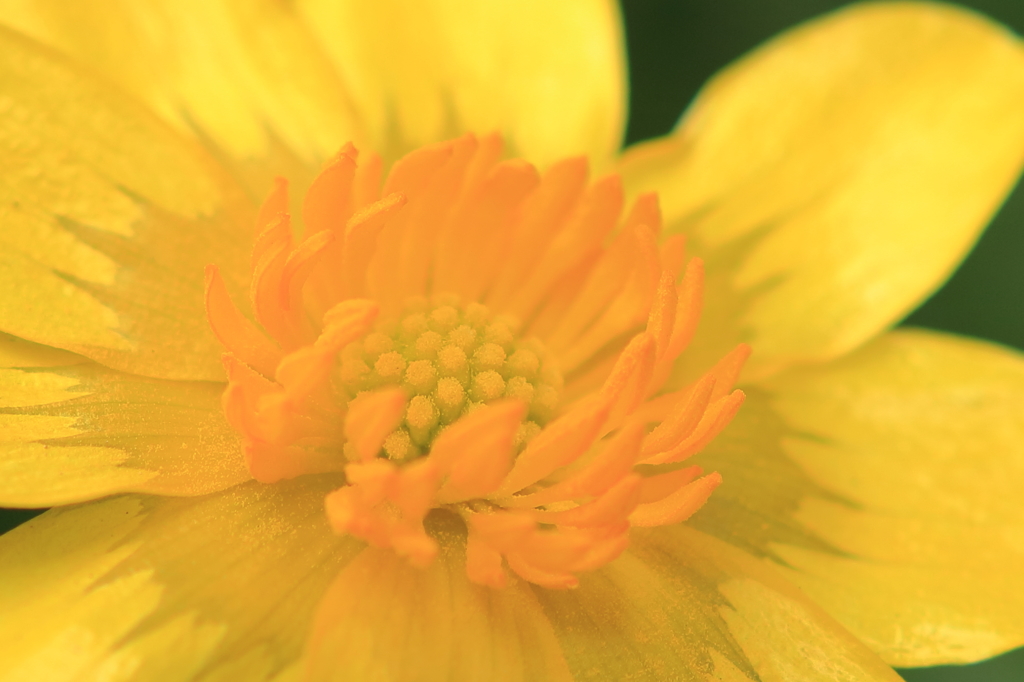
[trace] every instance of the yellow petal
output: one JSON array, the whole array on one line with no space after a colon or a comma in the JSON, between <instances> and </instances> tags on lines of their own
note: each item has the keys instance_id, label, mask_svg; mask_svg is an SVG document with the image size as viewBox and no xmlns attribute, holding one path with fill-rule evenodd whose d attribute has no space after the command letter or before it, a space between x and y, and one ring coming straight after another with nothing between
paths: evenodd
<instances>
[{"instance_id":1,"label":"yellow petal","mask_svg":"<svg viewBox=\"0 0 1024 682\"><path fill-rule=\"evenodd\" d=\"M53 367L80 364L88 361L84 358L68 352L49 347L31 343L15 337L0 333L0 368L20 368ZM9 400L10 394L6 392L0 400Z\"/></svg>"},{"instance_id":2,"label":"yellow petal","mask_svg":"<svg viewBox=\"0 0 1024 682\"><path fill-rule=\"evenodd\" d=\"M470 131L481 133L497 130L506 136L512 153L544 165L566 155L586 153L601 161L616 151L621 142L626 101L624 46L617 6L608 0L474 2L470 0L393 0L370 2L359 0L301 0L300 10L332 59L370 132L373 145L391 159L415 147Z\"/></svg>"},{"instance_id":3,"label":"yellow petal","mask_svg":"<svg viewBox=\"0 0 1024 682\"><path fill-rule=\"evenodd\" d=\"M432 517L440 534L441 554L429 568L416 570L390 550L367 549L344 568L323 599L313 626L305 663L308 682L371 680L398 682L552 681L571 680L552 630L542 614L533 591L521 581L500 591L469 583L465 573L464 534L457 520Z\"/></svg>"},{"instance_id":4,"label":"yellow petal","mask_svg":"<svg viewBox=\"0 0 1024 682\"><path fill-rule=\"evenodd\" d=\"M766 564L726 544L681 525L649 531L633 531L631 548L622 557L598 572L582 576L579 588L571 591L538 591L538 596L556 631L576 680L752 680L790 682L805 680L900 680L896 673Z\"/></svg>"},{"instance_id":5,"label":"yellow petal","mask_svg":"<svg viewBox=\"0 0 1024 682\"><path fill-rule=\"evenodd\" d=\"M22 368L45 367L65 367L71 365L80 365L89 361L80 355L38 344L6 334L0 333L0 368L18 367Z\"/></svg>"},{"instance_id":6,"label":"yellow petal","mask_svg":"<svg viewBox=\"0 0 1024 682\"><path fill-rule=\"evenodd\" d=\"M0 13L3 22L91 67L146 103L181 133L198 134L233 157L246 158L267 157L282 145L307 163L323 159L357 134L340 82L312 37L297 20L286 3L263 0L122 0L100 3L68 3L57 0L1 0Z\"/></svg>"},{"instance_id":7,"label":"yellow petal","mask_svg":"<svg viewBox=\"0 0 1024 682\"><path fill-rule=\"evenodd\" d=\"M221 385L204 382L178 382L154 380L109 370L70 354L7 338L0 347L0 365L15 365L0 368L0 507L43 507L92 499L118 492L141 491L172 495L201 495L226 488L249 479L238 439L225 421L220 402Z\"/></svg>"},{"instance_id":8,"label":"yellow petal","mask_svg":"<svg viewBox=\"0 0 1024 682\"><path fill-rule=\"evenodd\" d=\"M209 330L203 308L203 267L217 261L237 291L245 273L251 221L250 209L208 157L116 91L72 70L66 63L34 43L0 27L0 77L4 84L0 107L0 245L0 329L23 338L80 353L117 369L166 378L221 380L220 346Z\"/></svg>"},{"instance_id":9,"label":"yellow petal","mask_svg":"<svg viewBox=\"0 0 1024 682\"><path fill-rule=\"evenodd\" d=\"M51 682L89 679L167 681L199 678L256 681L270 679L297 659L315 603L338 570L362 545L333 537L322 517L322 502L329 485L308 480L273 486L247 484L207 497L180 499L128 496L48 512L0 538L0 678Z\"/></svg>"},{"instance_id":10,"label":"yellow petal","mask_svg":"<svg viewBox=\"0 0 1024 682\"><path fill-rule=\"evenodd\" d=\"M893 665L913 666L976 661L1024 643L1024 589L1024 508L1020 503L1024 480L1024 356L983 343L920 331L902 331L885 336L849 357L824 367L781 374L768 384L776 409L789 425L790 435L782 442L787 455L833 495L806 497L794 512L795 520L837 550L830 553L811 547L775 547L781 559L794 568L790 578Z\"/></svg>"},{"instance_id":11,"label":"yellow petal","mask_svg":"<svg viewBox=\"0 0 1024 682\"><path fill-rule=\"evenodd\" d=\"M1024 50L1016 36L978 16L944 4L865 2L790 31L723 71L707 85L670 139L634 149L624 163L625 180L632 191L659 189L669 226L693 236L694 249L707 256L709 317L702 324L698 368L743 339L754 347L748 377L763 374L791 363L828 359L852 349L906 313L951 272L1015 182L1024 155Z\"/></svg>"}]
</instances>

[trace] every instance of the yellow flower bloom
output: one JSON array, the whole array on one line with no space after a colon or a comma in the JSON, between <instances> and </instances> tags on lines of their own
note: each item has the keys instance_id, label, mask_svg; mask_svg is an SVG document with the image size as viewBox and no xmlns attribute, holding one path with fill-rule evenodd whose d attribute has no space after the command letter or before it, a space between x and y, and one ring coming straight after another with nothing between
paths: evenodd
<instances>
[{"instance_id":1,"label":"yellow flower bloom","mask_svg":"<svg viewBox=\"0 0 1024 682\"><path fill-rule=\"evenodd\" d=\"M615 8L606 2L527 3L155 0L78 5L55 0L0 0L0 216L0 332L0 505L60 506L0 538L0 680L698 679L898 679L889 666L975 660L1024 643L1024 514L1015 499L1024 477L1024 363L1017 353L945 334L885 330L950 273L1018 176L1024 157L1024 45L996 25L948 6L908 3L859 5L791 31L716 76L671 136L617 155L624 109L622 44ZM738 381L748 399L723 432L742 394L728 392L750 344L755 350Z\"/></svg>"}]
</instances>

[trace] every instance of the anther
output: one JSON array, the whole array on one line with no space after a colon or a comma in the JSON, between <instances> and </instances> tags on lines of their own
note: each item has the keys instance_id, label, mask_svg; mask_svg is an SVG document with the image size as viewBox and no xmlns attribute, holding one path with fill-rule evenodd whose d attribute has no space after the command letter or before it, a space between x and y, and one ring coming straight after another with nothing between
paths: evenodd
<instances>
[{"instance_id":1,"label":"anther","mask_svg":"<svg viewBox=\"0 0 1024 682\"><path fill-rule=\"evenodd\" d=\"M495 343L487 343L477 348L473 355L473 365L476 370L480 371L500 369L505 360L506 356L505 350L499 345Z\"/></svg>"},{"instance_id":2,"label":"anther","mask_svg":"<svg viewBox=\"0 0 1024 682\"><path fill-rule=\"evenodd\" d=\"M415 448L408 432L403 429L399 429L391 433L385 440L383 445L383 449L389 459L400 461L408 459L415 456Z\"/></svg>"},{"instance_id":3,"label":"anther","mask_svg":"<svg viewBox=\"0 0 1024 682\"><path fill-rule=\"evenodd\" d=\"M433 363L428 360L417 360L410 363L406 369L405 378L405 382L412 391L418 394L423 394L428 393L434 389L437 381L437 373Z\"/></svg>"},{"instance_id":4,"label":"anther","mask_svg":"<svg viewBox=\"0 0 1024 682\"><path fill-rule=\"evenodd\" d=\"M438 333L434 331L426 331L418 337L414 345L414 349L417 357L425 359L433 359L444 344L443 337Z\"/></svg>"},{"instance_id":5,"label":"anther","mask_svg":"<svg viewBox=\"0 0 1024 682\"><path fill-rule=\"evenodd\" d=\"M437 383L435 394L436 401L441 410L442 418L445 423L451 422L461 413L465 399L465 390L462 384L452 377L442 377Z\"/></svg>"},{"instance_id":6,"label":"anther","mask_svg":"<svg viewBox=\"0 0 1024 682\"><path fill-rule=\"evenodd\" d=\"M448 341L452 344L459 347L468 352L475 346L477 337L477 331L468 325L464 324L452 330L448 335Z\"/></svg>"},{"instance_id":7,"label":"anther","mask_svg":"<svg viewBox=\"0 0 1024 682\"><path fill-rule=\"evenodd\" d=\"M485 402L495 400L503 395L505 390L505 382L502 378L499 373L493 370L488 370L478 374L474 377L473 384L472 396L476 401Z\"/></svg>"},{"instance_id":8,"label":"anther","mask_svg":"<svg viewBox=\"0 0 1024 682\"><path fill-rule=\"evenodd\" d=\"M465 352L460 348L453 345L447 345L438 352L437 357L438 367L442 375L455 377L462 381L466 381L468 370L468 363Z\"/></svg>"},{"instance_id":9,"label":"anther","mask_svg":"<svg viewBox=\"0 0 1024 682\"><path fill-rule=\"evenodd\" d=\"M517 350L509 357L504 370L505 376L521 376L528 380L532 380L535 377L540 366L540 360L534 352L528 349L523 348Z\"/></svg>"},{"instance_id":10,"label":"anther","mask_svg":"<svg viewBox=\"0 0 1024 682\"><path fill-rule=\"evenodd\" d=\"M429 330L427 319L425 315L421 313L415 313L407 316L401 321L401 328L403 336L408 339L415 339L425 332Z\"/></svg>"},{"instance_id":11,"label":"anther","mask_svg":"<svg viewBox=\"0 0 1024 682\"><path fill-rule=\"evenodd\" d=\"M499 321L491 324L487 326L484 337L486 342L496 344L504 348L510 345L513 341L513 334L507 323Z\"/></svg>"},{"instance_id":12,"label":"anther","mask_svg":"<svg viewBox=\"0 0 1024 682\"><path fill-rule=\"evenodd\" d=\"M518 399L529 406L533 401L536 390L534 386L524 376L514 376L506 382L505 389L505 395L510 398Z\"/></svg>"},{"instance_id":13,"label":"anther","mask_svg":"<svg viewBox=\"0 0 1024 682\"><path fill-rule=\"evenodd\" d=\"M383 380L390 382L399 380L402 376L406 368L406 360L400 353L393 351L381 354L374 364L374 369Z\"/></svg>"},{"instance_id":14,"label":"anther","mask_svg":"<svg viewBox=\"0 0 1024 682\"><path fill-rule=\"evenodd\" d=\"M457 310L451 306L441 306L433 310L430 315L430 327L435 331L442 333L446 332L455 327L458 322L459 314Z\"/></svg>"},{"instance_id":15,"label":"anther","mask_svg":"<svg viewBox=\"0 0 1024 682\"><path fill-rule=\"evenodd\" d=\"M431 438L433 430L437 425L439 416L438 411L433 402L428 396L419 395L412 398L409 403L406 414L406 418L411 438L419 445L428 445Z\"/></svg>"}]
</instances>

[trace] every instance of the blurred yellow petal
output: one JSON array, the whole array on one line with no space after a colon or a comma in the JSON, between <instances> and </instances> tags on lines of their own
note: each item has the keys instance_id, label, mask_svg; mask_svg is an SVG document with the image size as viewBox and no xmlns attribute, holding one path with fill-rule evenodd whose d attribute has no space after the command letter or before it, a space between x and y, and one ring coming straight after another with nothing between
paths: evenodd
<instances>
[{"instance_id":1,"label":"blurred yellow petal","mask_svg":"<svg viewBox=\"0 0 1024 682\"><path fill-rule=\"evenodd\" d=\"M522 581L499 591L468 582L465 569L464 531L454 518L433 518L442 546L440 557L427 569L414 568L392 551L368 548L344 568L325 596L312 627L310 645L306 655L306 680L317 682L359 680L387 680L391 682L465 681L522 682L572 680L551 627L542 613L533 590Z\"/></svg>"},{"instance_id":2,"label":"blurred yellow petal","mask_svg":"<svg viewBox=\"0 0 1024 682\"><path fill-rule=\"evenodd\" d=\"M183 134L197 133L231 156L241 158L267 157L280 144L309 164L320 161L348 140L360 137L336 74L312 37L294 16L287 4L270 0L120 0L113 2L66 3L61 0L1 0L0 21L19 30L93 68L137 97Z\"/></svg>"},{"instance_id":3,"label":"blurred yellow petal","mask_svg":"<svg viewBox=\"0 0 1024 682\"><path fill-rule=\"evenodd\" d=\"M459 135L465 131L485 132L496 130L506 135L512 155L522 156L537 164L547 164L563 156L586 153L599 165L618 150L624 128L626 99L624 40L616 4L608 0L474 2L463 0L392 0L372 2L357 0L301 0L298 5L310 28L320 38L370 130L371 144L391 159L419 146Z\"/></svg>"},{"instance_id":4,"label":"blurred yellow petal","mask_svg":"<svg viewBox=\"0 0 1024 682\"><path fill-rule=\"evenodd\" d=\"M324 481L309 480L270 487L248 484L206 497L185 499L128 496L48 512L0 538L0 678L53 682L86 678L116 680L141 679L155 682L193 678L255 681L271 679L298 658L315 603L338 570L362 545L333 536L322 517Z\"/></svg>"},{"instance_id":5,"label":"blurred yellow petal","mask_svg":"<svg viewBox=\"0 0 1024 682\"><path fill-rule=\"evenodd\" d=\"M813 598L893 665L914 666L981 660L1024 643L1024 597L1019 584L1024 571L1024 508L1020 503L1024 480L1024 359L1019 354L979 342L931 333L908 331L886 335L851 356L816 370L786 372L770 382L774 405L789 426L790 434L783 442L784 451L819 484L833 493L833 498L807 497L793 515L797 521L839 551L825 553L810 547L775 547L781 559L794 568L791 577Z\"/></svg>"},{"instance_id":6,"label":"blurred yellow petal","mask_svg":"<svg viewBox=\"0 0 1024 682\"><path fill-rule=\"evenodd\" d=\"M252 212L238 191L196 145L189 144L116 91L78 73L51 52L0 27L0 74L5 86L0 101L0 222L0 291L0 331L82 354L117 369L164 378L223 380L219 345L209 330L203 309L203 267L216 260L239 297L247 267Z\"/></svg>"},{"instance_id":7,"label":"blurred yellow petal","mask_svg":"<svg viewBox=\"0 0 1024 682\"><path fill-rule=\"evenodd\" d=\"M200 495L220 490L250 479L238 440L225 421L220 399L221 385L204 382L174 382L149 379L109 370L77 356L9 338L0 339L0 438L0 507L41 507L78 502L128 490L170 495Z\"/></svg>"},{"instance_id":8,"label":"blurred yellow petal","mask_svg":"<svg viewBox=\"0 0 1024 682\"><path fill-rule=\"evenodd\" d=\"M670 228L692 235L695 249L707 257L709 298L720 311L703 323L698 352L689 356L695 366L744 339L755 348L748 376L760 375L794 362L823 360L844 354L902 316L945 279L973 243L1018 176L1024 152L1024 50L1015 35L981 17L947 5L908 3L867 3L842 10L788 32L722 72L707 85L670 139L635 148L623 162L627 185L634 191L659 189Z\"/></svg>"},{"instance_id":9,"label":"blurred yellow petal","mask_svg":"<svg viewBox=\"0 0 1024 682\"><path fill-rule=\"evenodd\" d=\"M753 680L787 682L806 680L899 680L898 676L868 649L776 573L773 568L720 541L681 525L634 533L631 548L620 559L597 572L583 576L579 588L569 591L538 591L539 598L553 624L576 680Z\"/></svg>"}]
</instances>

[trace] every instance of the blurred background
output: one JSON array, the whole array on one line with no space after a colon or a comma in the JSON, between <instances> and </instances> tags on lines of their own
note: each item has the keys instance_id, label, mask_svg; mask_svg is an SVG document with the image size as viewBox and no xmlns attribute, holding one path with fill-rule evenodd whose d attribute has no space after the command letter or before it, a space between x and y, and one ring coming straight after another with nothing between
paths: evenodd
<instances>
[{"instance_id":1,"label":"blurred background","mask_svg":"<svg viewBox=\"0 0 1024 682\"><path fill-rule=\"evenodd\" d=\"M630 61L631 97L627 144L669 133L702 84L721 67L788 27L850 3L825 0L622 0ZM905 320L906 324L971 335L1024 350L1024 234L1024 191L1018 186L971 254L948 283ZM1024 682L1024 648L972 666L949 666L899 671L908 682ZM1000 21L1019 34L1024 34L1024 0L978 0L959 3ZM38 511L0 510L0 534L36 515Z\"/></svg>"},{"instance_id":2,"label":"blurred background","mask_svg":"<svg viewBox=\"0 0 1024 682\"><path fill-rule=\"evenodd\" d=\"M786 28L851 3L826 0L622 0L630 61L631 97L627 144L668 133L704 82L725 65ZM979 337L1024 350L1024 188L1018 186L967 259L947 284L916 310L902 323ZM898 671L909 682L1024 682L1024 647L991 660L970 666L948 666ZM1024 36L1024 0L978 0L956 3L992 17Z\"/></svg>"}]
</instances>

